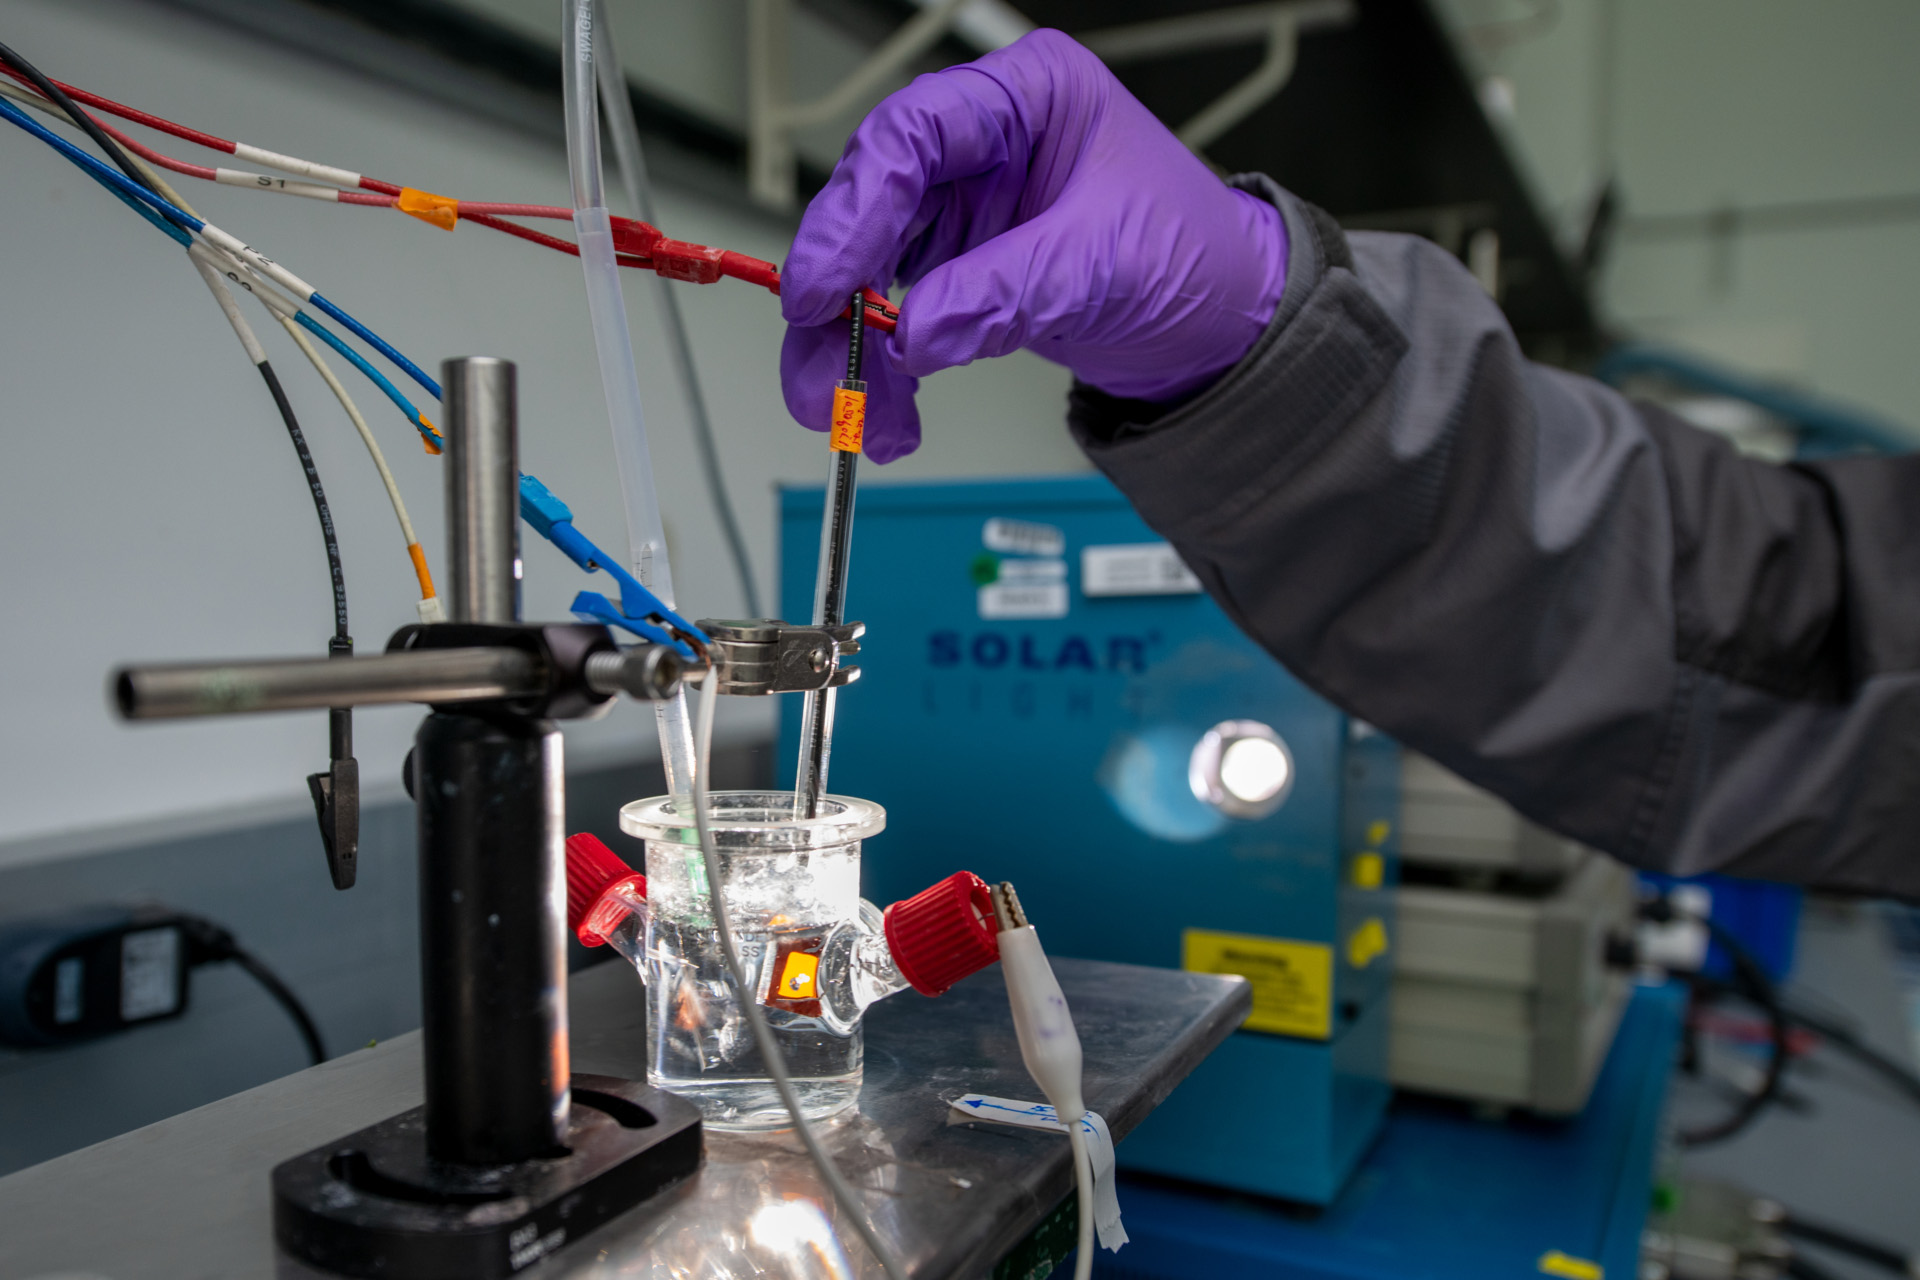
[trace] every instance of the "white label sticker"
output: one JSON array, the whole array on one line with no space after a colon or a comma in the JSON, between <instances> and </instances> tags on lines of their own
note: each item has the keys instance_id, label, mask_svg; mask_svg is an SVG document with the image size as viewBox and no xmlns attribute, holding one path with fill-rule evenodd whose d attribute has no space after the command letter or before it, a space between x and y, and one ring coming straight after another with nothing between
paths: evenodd
<instances>
[{"instance_id":1,"label":"white label sticker","mask_svg":"<svg viewBox=\"0 0 1920 1280\"><path fill-rule=\"evenodd\" d=\"M1059 556L1065 552L1064 531L1054 526L1031 522L991 517L985 524L982 536L984 546L990 550L1004 553L1043 556Z\"/></svg>"},{"instance_id":2,"label":"white label sticker","mask_svg":"<svg viewBox=\"0 0 1920 1280\"><path fill-rule=\"evenodd\" d=\"M1085 547L1082 552L1082 591L1091 597L1193 594L1203 591L1201 583L1184 564L1169 543L1152 543Z\"/></svg>"},{"instance_id":3,"label":"white label sticker","mask_svg":"<svg viewBox=\"0 0 1920 1280\"><path fill-rule=\"evenodd\" d=\"M983 619L1051 619L1064 617L1068 614L1069 595L1066 583L1062 581L1049 583L1017 583L999 582L978 588L978 614Z\"/></svg>"},{"instance_id":4,"label":"white label sticker","mask_svg":"<svg viewBox=\"0 0 1920 1280\"><path fill-rule=\"evenodd\" d=\"M84 1012L83 997L84 961L80 956L69 956L58 961L55 968L54 1022L59 1026L79 1022Z\"/></svg>"},{"instance_id":5,"label":"white label sticker","mask_svg":"<svg viewBox=\"0 0 1920 1280\"><path fill-rule=\"evenodd\" d=\"M1065 582L1067 575L1067 568L1065 559L1053 558L1049 559L1007 559L999 563L997 581L1003 583L1033 584L1038 583Z\"/></svg>"},{"instance_id":6,"label":"white label sticker","mask_svg":"<svg viewBox=\"0 0 1920 1280\"><path fill-rule=\"evenodd\" d=\"M1122 1224L1116 1189L1114 1145L1107 1124L1099 1114L1088 1111L1081 1120L1094 1176L1094 1206L1095 1226L1100 1246L1114 1252L1130 1240ZM951 1101L951 1109L966 1119L1048 1130L1064 1133L1066 1128L1051 1105L973 1094Z\"/></svg>"},{"instance_id":7,"label":"white label sticker","mask_svg":"<svg viewBox=\"0 0 1920 1280\"><path fill-rule=\"evenodd\" d=\"M179 997L178 981L180 934L178 929L168 926L123 934L121 954L121 1019L129 1022L172 1013L177 1009Z\"/></svg>"}]
</instances>

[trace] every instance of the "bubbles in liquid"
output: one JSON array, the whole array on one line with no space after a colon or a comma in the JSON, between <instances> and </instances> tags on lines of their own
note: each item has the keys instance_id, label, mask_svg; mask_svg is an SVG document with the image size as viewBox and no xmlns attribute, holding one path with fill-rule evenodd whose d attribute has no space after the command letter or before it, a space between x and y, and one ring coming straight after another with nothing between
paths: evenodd
<instances>
[{"instance_id":1,"label":"bubbles in liquid","mask_svg":"<svg viewBox=\"0 0 1920 1280\"><path fill-rule=\"evenodd\" d=\"M648 1080L696 1103L714 1128L782 1128L791 1123L733 994L707 888L704 862L697 847L649 840L647 866L651 920L648 936L648 1017L653 1056ZM829 849L805 851L721 850L720 861L734 934L749 984L756 992L768 983L774 958L797 949L818 954L825 934L858 915L858 842ZM855 1102L861 1078L862 1042L859 1028L837 1035L820 1019L786 1009L764 1008L806 1115L811 1119L835 1114Z\"/></svg>"}]
</instances>

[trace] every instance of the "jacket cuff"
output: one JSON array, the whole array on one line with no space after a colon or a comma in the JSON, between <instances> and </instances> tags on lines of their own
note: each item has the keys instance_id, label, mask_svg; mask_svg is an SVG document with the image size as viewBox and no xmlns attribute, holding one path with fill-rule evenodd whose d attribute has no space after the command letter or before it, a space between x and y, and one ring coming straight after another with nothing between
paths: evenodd
<instances>
[{"instance_id":1,"label":"jacket cuff","mask_svg":"<svg viewBox=\"0 0 1920 1280\"><path fill-rule=\"evenodd\" d=\"M1242 360L1208 387L1181 401L1160 404L1115 398L1078 383L1069 397L1068 426L1087 455L1131 500L1147 521L1169 538L1196 537L1236 516L1249 502L1271 490L1274 475L1292 471L1381 389L1408 347L1403 333L1359 284L1344 236L1329 215L1289 194L1263 175L1241 175L1231 184L1273 203L1283 216L1293 249L1281 302L1266 331Z\"/></svg>"}]
</instances>

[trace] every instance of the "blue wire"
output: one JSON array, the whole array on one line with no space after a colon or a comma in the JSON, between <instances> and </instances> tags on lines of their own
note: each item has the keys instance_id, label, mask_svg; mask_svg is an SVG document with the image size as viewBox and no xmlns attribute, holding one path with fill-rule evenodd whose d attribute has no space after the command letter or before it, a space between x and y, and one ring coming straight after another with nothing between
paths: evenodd
<instances>
[{"instance_id":1,"label":"blue wire","mask_svg":"<svg viewBox=\"0 0 1920 1280\"><path fill-rule=\"evenodd\" d=\"M204 222L180 210L143 185L135 183L113 168L40 125L4 99L0 97L0 114L28 132L46 142L98 180L108 185L124 198L131 197L151 206L158 214L178 226L194 231L203 230Z\"/></svg>"},{"instance_id":2,"label":"blue wire","mask_svg":"<svg viewBox=\"0 0 1920 1280\"><path fill-rule=\"evenodd\" d=\"M184 229L199 231L207 225L35 122L5 99L0 97L0 115L51 146L185 248L193 243ZM424 436L431 436L415 406L366 360L302 311L296 311L295 320L355 365L391 399ZM351 330L440 399L442 388L396 349L342 309L315 292L308 300ZM582 568L602 567L620 582L624 596L631 593L649 613L664 617L698 635L698 630L688 626L613 561L581 537L595 564L583 564ZM690 653L684 644L663 633L661 639Z\"/></svg>"},{"instance_id":3,"label":"blue wire","mask_svg":"<svg viewBox=\"0 0 1920 1280\"><path fill-rule=\"evenodd\" d=\"M109 185L124 198L131 197L151 206L160 215L177 226L200 232L206 223L187 214L142 185L134 183L116 170L33 121L9 102L0 98L0 114L53 147L98 180ZM309 299L314 306L334 318L368 343L432 394L437 401L442 396L439 384L390 344L344 310L316 292Z\"/></svg>"},{"instance_id":4,"label":"blue wire","mask_svg":"<svg viewBox=\"0 0 1920 1280\"><path fill-rule=\"evenodd\" d=\"M190 235L179 227L163 218L160 214L143 202L130 196L122 187L106 181L102 174L91 168L83 168L85 172L112 194L183 247L190 247L192 242ZM4 107L8 117L16 123L25 123L36 135L56 141L64 141L47 133L34 122L20 114L11 104L0 98L0 107Z\"/></svg>"},{"instance_id":5,"label":"blue wire","mask_svg":"<svg viewBox=\"0 0 1920 1280\"><path fill-rule=\"evenodd\" d=\"M437 400L442 398L441 386L410 360L383 339L329 300L316 292L308 300L315 306L341 323L373 347L422 386Z\"/></svg>"},{"instance_id":6,"label":"blue wire","mask_svg":"<svg viewBox=\"0 0 1920 1280\"><path fill-rule=\"evenodd\" d=\"M183 247L190 249L193 243L190 234L164 218L144 203L129 196L118 187L102 182L105 189ZM89 170L88 175L98 181L98 175Z\"/></svg>"},{"instance_id":7,"label":"blue wire","mask_svg":"<svg viewBox=\"0 0 1920 1280\"><path fill-rule=\"evenodd\" d=\"M305 311L297 311L294 318L297 323L312 333L349 361L391 400L426 439L438 446L444 441L423 422L420 411L391 382L359 354L335 335L312 319Z\"/></svg>"}]
</instances>

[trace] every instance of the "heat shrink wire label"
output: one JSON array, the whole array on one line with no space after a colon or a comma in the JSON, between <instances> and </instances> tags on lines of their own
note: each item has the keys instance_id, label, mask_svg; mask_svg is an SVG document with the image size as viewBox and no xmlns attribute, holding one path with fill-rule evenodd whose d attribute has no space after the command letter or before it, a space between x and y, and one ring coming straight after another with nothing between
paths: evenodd
<instances>
[{"instance_id":1,"label":"heat shrink wire label","mask_svg":"<svg viewBox=\"0 0 1920 1280\"><path fill-rule=\"evenodd\" d=\"M830 446L835 451L857 454L862 450L866 401L866 385L864 381L843 381L836 384L832 405L830 436Z\"/></svg>"}]
</instances>

